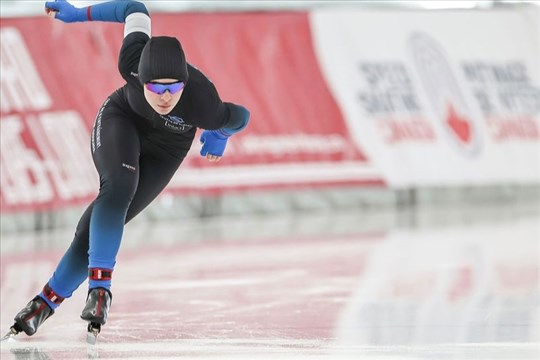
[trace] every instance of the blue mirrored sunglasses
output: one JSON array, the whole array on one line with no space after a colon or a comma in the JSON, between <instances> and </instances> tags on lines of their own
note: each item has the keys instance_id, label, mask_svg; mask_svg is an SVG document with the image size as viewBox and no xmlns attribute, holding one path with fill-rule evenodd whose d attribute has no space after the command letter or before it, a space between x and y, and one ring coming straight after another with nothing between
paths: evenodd
<instances>
[{"instance_id":1,"label":"blue mirrored sunglasses","mask_svg":"<svg viewBox=\"0 0 540 360\"><path fill-rule=\"evenodd\" d=\"M168 91L171 93L169 94L174 94L178 92L183 89L185 85L184 82L165 83L151 82L147 82L146 85L148 90L156 94L161 95Z\"/></svg>"}]
</instances>

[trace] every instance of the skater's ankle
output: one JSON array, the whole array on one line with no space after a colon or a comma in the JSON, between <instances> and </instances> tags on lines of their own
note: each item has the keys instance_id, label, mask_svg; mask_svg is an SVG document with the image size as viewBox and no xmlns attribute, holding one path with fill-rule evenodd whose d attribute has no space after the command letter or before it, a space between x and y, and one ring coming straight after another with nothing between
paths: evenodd
<instances>
[{"instance_id":1,"label":"skater's ankle","mask_svg":"<svg viewBox=\"0 0 540 360\"><path fill-rule=\"evenodd\" d=\"M54 309L58 308L59 304L54 304L56 303L52 302L46 297L41 293L38 295L52 310L56 310Z\"/></svg>"},{"instance_id":2,"label":"skater's ankle","mask_svg":"<svg viewBox=\"0 0 540 360\"><path fill-rule=\"evenodd\" d=\"M112 269L94 268L89 268L89 274L88 278L89 282L89 289L100 288L104 288L110 292L112 275Z\"/></svg>"},{"instance_id":3,"label":"skater's ankle","mask_svg":"<svg viewBox=\"0 0 540 360\"><path fill-rule=\"evenodd\" d=\"M54 310L63 302L64 298L58 294L50 287L48 283L44 286L44 287L41 292L38 296L45 301L48 306L53 310Z\"/></svg>"},{"instance_id":4,"label":"skater's ankle","mask_svg":"<svg viewBox=\"0 0 540 360\"><path fill-rule=\"evenodd\" d=\"M100 281L90 280L89 283L89 290L91 290L97 288L102 288L107 290L110 291L111 286L111 282L110 280L106 281Z\"/></svg>"}]
</instances>

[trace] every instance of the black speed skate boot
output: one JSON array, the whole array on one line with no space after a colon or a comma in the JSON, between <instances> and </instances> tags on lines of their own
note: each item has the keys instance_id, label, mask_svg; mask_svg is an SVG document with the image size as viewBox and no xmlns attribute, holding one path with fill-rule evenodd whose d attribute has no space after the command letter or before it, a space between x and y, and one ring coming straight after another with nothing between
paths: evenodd
<instances>
[{"instance_id":1,"label":"black speed skate boot","mask_svg":"<svg viewBox=\"0 0 540 360\"><path fill-rule=\"evenodd\" d=\"M35 334L40 325L47 319L54 314L54 310L50 308L48 304L38 295L27 304L25 308L20 311L14 318L15 324L11 327L18 332L24 331L29 336Z\"/></svg>"},{"instance_id":2,"label":"black speed skate boot","mask_svg":"<svg viewBox=\"0 0 540 360\"><path fill-rule=\"evenodd\" d=\"M86 304L80 318L89 322L88 327L87 341L92 344L95 344L98 335L101 330L101 326L106 323L110 306L112 299L112 295L110 291L104 288L94 288L89 290Z\"/></svg>"},{"instance_id":3,"label":"black speed skate boot","mask_svg":"<svg viewBox=\"0 0 540 360\"><path fill-rule=\"evenodd\" d=\"M41 296L35 296L14 318L15 323L10 329L10 331L3 339L16 335L22 331L23 331L29 336L33 335L45 320L54 314L54 311ZM42 294L55 304L60 304L64 299L55 293L47 283L43 289Z\"/></svg>"}]
</instances>

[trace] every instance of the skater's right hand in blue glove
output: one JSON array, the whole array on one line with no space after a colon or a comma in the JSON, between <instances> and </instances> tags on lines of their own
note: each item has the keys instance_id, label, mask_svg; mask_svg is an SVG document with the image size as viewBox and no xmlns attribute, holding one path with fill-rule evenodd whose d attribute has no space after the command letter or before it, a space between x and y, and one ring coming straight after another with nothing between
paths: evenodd
<instances>
[{"instance_id":1,"label":"skater's right hand in blue glove","mask_svg":"<svg viewBox=\"0 0 540 360\"><path fill-rule=\"evenodd\" d=\"M204 130L200 137L200 142L202 146L200 153L201 156L205 156L208 160L213 161L219 161L223 155L226 147L229 136L223 132L219 130Z\"/></svg>"},{"instance_id":2,"label":"skater's right hand in blue glove","mask_svg":"<svg viewBox=\"0 0 540 360\"><path fill-rule=\"evenodd\" d=\"M65 0L57 0L53 1L47 1L45 4L45 9L47 14L51 16L53 13L55 18L62 21L66 23L80 22L88 20L87 9L85 8L77 8Z\"/></svg>"}]
</instances>

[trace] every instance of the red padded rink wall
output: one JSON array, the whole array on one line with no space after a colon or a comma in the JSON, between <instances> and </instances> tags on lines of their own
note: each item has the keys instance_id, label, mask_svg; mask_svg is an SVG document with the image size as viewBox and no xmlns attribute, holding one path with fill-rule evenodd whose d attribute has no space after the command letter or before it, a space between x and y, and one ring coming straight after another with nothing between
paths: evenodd
<instances>
[{"instance_id":1,"label":"red padded rink wall","mask_svg":"<svg viewBox=\"0 0 540 360\"><path fill-rule=\"evenodd\" d=\"M352 142L341 113L323 79L314 54L307 13L156 14L152 16L153 35L176 36L181 40L189 62L201 69L216 85L223 100L241 103L250 109L252 116L249 129L230 142L226 156L219 164L210 164L198 155L198 143L186 159L177 180L172 181L168 191L201 193L226 189L275 188L287 186L363 184L368 185L383 185L381 178L370 170L365 157ZM2 125L8 138L2 164L9 176L3 179L2 212L55 208L88 202L96 193L97 182L80 187L97 176L89 157L89 133L100 105L112 91L124 83L117 71L117 58L123 35L123 24L97 23L64 24L44 18L2 19L3 81ZM50 99L38 105L32 100L37 88L28 85L43 82L43 97ZM8 151L21 147L31 160L14 160ZM62 130L69 127L74 134L61 139ZM63 196L62 191L71 187L79 189ZM23 196L36 190L36 196ZM20 127L22 134L12 136ZM84 167L77 175L73 169ZM50 189L50 194L43 194L44 189ZM33 65L37 72L28 71ZM71 159L65 150L70 149ZM67 180L60 184L58 178Z\"/></svg>"}]
</instances>

